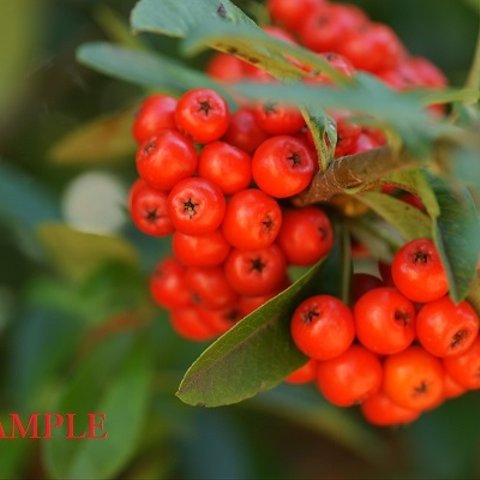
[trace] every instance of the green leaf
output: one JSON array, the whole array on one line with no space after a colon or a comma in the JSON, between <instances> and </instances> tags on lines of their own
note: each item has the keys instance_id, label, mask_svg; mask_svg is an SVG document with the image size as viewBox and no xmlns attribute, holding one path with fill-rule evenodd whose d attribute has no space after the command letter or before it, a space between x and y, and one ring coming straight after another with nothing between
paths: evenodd
<instances>
[{"instance_id":1,"label":"green leaf","mask_svg":"<svg viewBox=\"0 0 480 480\"><path fill-rule=\"evenodd\" d=\"M442 179L430 176L429 182L435 193L440 209L440 214L433 223L433 237L442 259L443 264L447 274L451 298L457 302L466 298L470 287L476 275L477 262L480 257L480 224L477 210L470 194L466 188L460 187L455 191Z\"/></svg>"},{"instance_id":2,"label":"green leaf","mask_svg":"<svg viewBox=\"0 0 480 480\"><path fill-rule=\"evenodd\" d=\"M478 90L473 88L457 89L452 89L424 91L422 102L426 105L441 104L445 104L457 102L463 102L469 104L475 103L479 100L480 93Z\"/></svg>"},{"instance_id":3,"label":"green leaf","mask_svg":"<svg viewBox=\"0 0 480 480\"><path fill-rule=\"evenodd\" d=\"M405 240L412 240L418 238L431 238L432 234L432 225L429 217L416 208L402 201L385 194L376 192L365 192L355 195L355 198L361 201L396 229L403 236Z\"/></svg>"},{"instance_id":4,"label":"green leaf","mask_svg":"<svg viewBox=\"0 0 480 480\"><path fill-rule=\"evenodd\" d=\"M135 143L132 138L131 131L136 109L130 108L88 122L76 128L61 139L50 149L49 155L56 164L92 164L97 165L101 162L109 162L132 155L135 150Z\"/></svg>"},{"instance_id":5,"label":"green leaf","mask_svg":"<svg viewBox=\"0 0 480 480\"><path fill-rule=\"evenodd\" d=\"M312 135L319 160L319 166L322 171L326 170L334 157L335 149L337 141L337 135L336 122L322 110L318 109L314 111L304 107L303 113L306 123Z\"/></svg>"},{"instance_id":6,"label":"green leaf","mask_svg":"<svg viewBox=\"0 0 480 480\"><path fill-rule=\"evenodd\" d=\"M73 279L82 279L101 264L112 260L116 260L137 266L138 262L137 253L132 245L121 237L100 235L78 231L62 224L55 224L45 223L38 226L37 231L39 239L55 265L62 274Z\"/></svg>"},{"instance_id":7,"label":"green leaf","mask_svg":"<svg viewBox=\"0 0 480 480\"><path fill-rule=\"evenodd\" d=\"M339 228L336 233L337 241L334 249L326 259L312 268L291 286L241 321L204 351L188 370L181 383L177 395L184 402L192 405L212 407L239 402L278 385L286 376L305 362L305 356L297 350L291 339L289 328L291 314L298 304L309 296L319 292L339 296L348 294L345 277L346 268L350 266L349 257L345 253L345 242L347 238Z\"/></svg>"},{"instance_id":8,"label":"green leaf","mask_svg":"<svg viewBox=\"0 0 480 480\"><path fill-rule=\"evenodd\" d=\"M312 86L299 83L287 85L240 84L235 86L236 91L247 98L266 101L281 101L295 105L307 105L313 109L343 109L369 114L369 124L374 120L380 124L386 124L393 128L402 138L408 147L420 157L426 156L430 151L432 140L440 134L452 128L444 124L436 123L423 109L422 103L418 97L407 93L398 93L388 88L378 80L368 75L358 74L351 83L333 88L326 86ZM366 121L361 117L358 121Z\"/></svg>"},{"instance_id":9,"label":"green leaf","mask_svg":"<svg viewBox=\"0 0 480 480\"><path fill-rule=\"evenodd\" d=\"M170 58L162 55L131 48L120 47L107 42L92 42L80 46L77 51L77 61L97 71L140 86L180 94L189 89L203 86L213 88L225 96L230 103L234 104L230 94L221 85L202 73L190 69Z\"/></svg>"},{"instance_id":10,"label":"green leaf","mask_svg":"<svg viewBox=\"0 0 480 480\"><path fill-rule=\"evenodd\" d=\"M474 89L478 93L480 89L480 29L479 29L475 51L474 56L466 84L467 88ZM465 102L466 103L476 103L478 100L478 94L476 100ZM477 7L480 11L479 3L477 1Z\"/></svg>"},{"instance_id":11,"label":"green leaf","mask_svg":"<svg viewBox=\"0 0 480 480\"><path fill-rule=\"evenodd\" d=\"M390 175L384 178L385 183L391 183L400 188L420 197L427 211L432 218L436 218L440 213L439 206L434 193L424 173L420 170L405 170Z\"/></svg>"},{"instance_id":12,"label":"green leaf","mask_svg":"<svg viewBox=\"0 0 480 480\"><path fill-rule=\"evenodd\" d=\"M101 349L89 356L85 363L64 393L63 397L53 411L60 412L74 412L76 416L76 434L87 430L87 413L105 413L104 429L101 433L108 432L107 439L65 441L66 428L55 429L54 438L44 443L44 456L49 474L56 479L106 479L115 478L130 459L137 448L146 413L150 379L149 354L144 343L139 343L125 355L120 353L120 362L118 362L118 352ZM106 350L112 358L107 358Z\"/></svg>"},{"instance_id":13,"label":"green leaf","mask_svg":"<svg viewBox=\"0 0 480 480\"><path fill-rule=\"evenodd\" d=\"M188 0L140 0L133 9L131 15L131 27L137 31L144 31L178 37L183 37L193 28L200 23L216 20L230 26L237 23L255 25L253 21L229 0L197 0L193 2Z\"/></svg>"},{"instance_id":14,"label":"green leaf","mask_svg":"<svg viewBox=\"0 0 480 480\"><path fill-rule=\"evenodd\" d=\"M474 278L474 279L470 287L470 289L467 300L468 300L471 305L475 308L476 312L480 315L480 276L477 274Z\"/></svg>"}]
</instances>

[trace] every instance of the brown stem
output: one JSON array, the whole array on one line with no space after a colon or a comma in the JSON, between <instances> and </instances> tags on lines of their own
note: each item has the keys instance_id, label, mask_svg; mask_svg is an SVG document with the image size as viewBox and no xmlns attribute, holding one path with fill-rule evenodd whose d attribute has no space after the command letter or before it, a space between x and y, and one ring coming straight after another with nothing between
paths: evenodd
<instances>
[{"instance_id":1,"label":"brown stem","mask_svg":"<svg viewBox=\"0 0 480 480\"><path fill-rule=\"evenodd\" d=\"M403 149L396 154L390 147L383 147L355 155L342 157L332 161L326 171L318 173L314 178L309 188L293 199L293 203L299 207L329 200L337 194L343 193L347 189L364 185L368 188L381 178L404 169L410 169L419 167L421 162Z\"/></svg>"}]
</instances>

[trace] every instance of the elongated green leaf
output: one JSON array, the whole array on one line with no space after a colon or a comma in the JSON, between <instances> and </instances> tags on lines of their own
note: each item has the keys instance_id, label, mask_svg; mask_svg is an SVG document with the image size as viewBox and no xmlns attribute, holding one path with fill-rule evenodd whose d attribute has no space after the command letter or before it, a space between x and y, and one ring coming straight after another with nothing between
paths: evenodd
<instances>
[{"instance_id":1,"label":"elongated green leaf","mask_svg":"<svg viewBox=\"0 0 480 480\"><path fill-rule=\"evenodd\" d=\"M168 57L136 49L121 47L105 42L93 42L81 45L77 51L77 60L87 66L102 73L142 86L180 94L189 89L202 86L214 88L221 93L232 103L231 95L221 85L202 73L188 68L174 60Z\"/></svg>"},{"instance_id":2,"label":"elongated green leaf","mask_svg":"<svg viewBox=\"0 0 480 480\"><path fill-rule=\"evenodd\" d=\"M446 270L452 299L458 301L465 299L468 294L470 286L475 278L477 262L480 257L480 225L477 210L469 192L466 188L460 187L455 191L441 179L429 176L429 182L435 193L440 209L440 215L435 220L433 226L433 237L442 259L443 264Z\"/></svg>"},{"instance_id":3,"label":"elongated green leaf","mask_svg":"<svg viewBox=\"0 0 480 480\"><path fill-rule=\"evenodd\" d=\"M349 256L344 254L346 237L341 229L336 229L337 241L333 250L325 260L312 268L291 286L241 321L204 351L186 373L176 395L187 404L211 407L236 403L276 386L290 373L305 362L305 358L294 345L290 337L289 324L291 313L301 301L311 295L319 292L338 296L347 295L348 281L345 276L350 265Z\"/></svg>"},{"instance_id":4,"label":"elongated green leaf","mask_svg":"<svg viewBox=\"0 0 480 480\"><path fill-rule=\"evenodd\" d=\"M54 411L63 412L74 412L76 416L76 435L88 430L87 413L105 414L104 429L96 434L108 433L107 439L65 441L66 427L55 430L53 439L44 443L44 453L48 470L51 476L56 479L105 479L114 478L136 450L146 413L150 378L149 357L144 344L138 344L124 358L117 367L111 359L106 358L104 350L98 352L90 358L66 390L59 404Z\"/></svg>"},{"instance_id":5,"label":"elongated green leaf","mask_svg":"<svg viewBox=\"0 0 480 480\"><path fill-rule=\"evenodd\" d=\"M137 31L145 31L179 37L183 37L193 28L201 23L215 20L229 25L237 23L255 25L253 21L229 0L198 0L194 1L186 0L140 0L132 11L131 18L131 27Z\"/></svg>"},{"instance_id":6,"label":"elongated green leaf","mask_svg":"<svg viewBox=\"0 0 480 480\"><path fill-rule=\"evenodd\" d=\"M318 109L314 112L307 108L303 109L303 114L309 129L312 135L319 160L319 166L321 170L326 170L331 161L334 157L335 149L337 141L337 135L336 124L334 120L322 110Z\"/></svg>"},{"instance_id":7,"label":"elongated green leaf","mask_svg":"<svg viewBox=\"0 0 480 480\"><path fill-rule=\"evenodd\" d=\"M436 218L440 213L439 207L434 193L424 174L421 170L407 170L395 173L389 176L384 179L386 183L391 183L411 193L418 195L421 199L427 211L432 218Z\"/></svg>"},{"instance_id":8,"label":"elongated green leaf","mask_svg":"<svg viewBox=\"0 0 480 480\"><path fill-rule=\"evenodd\" d=\"M330 108L343 109L366 113L374 120L380 123L389 125L400 135L408 147L420 157L425 156L429 153L431 142L439 133L447 131L450 127L442 124L437 124L423 109L421 102L418 97L395 92L389 89L379 81L368 75L358 74L352 83L334 88L326 86L311 86L298 83L290 85L263 85L241 84L236 86L237 91L248 98L269 101L281 101L296 105L307 105L313 109L326 109Z\"/></svg>"},{"instance_id":9,"label":"elongated green leaf","mask_svg":"<svg viewBox=\"0 0 480 480\"><path fill-rule=\"evenodd\" d=\"M467 298L470 303L475 309L480 316L480 276L477 274L474 278L474 279L470 287L470 290Z\"/></svg>"},{"instance_id":10,"label":"elongated green leaf","mask_svg":"<svg viewBox=\"0 0 480 480\"><path fill-rule=\"evenodd\" d=\"M475 103L478 101L480 94L479 90L472 88L466 88L464 89L450 89L435 91L428 91L423 94L423 102L425 105L440 104L446 104L456 102L463 102L468 104Z\"/></svg>"},{"instance_id":11,"label":"elongated green leaf","mask_svg":"<svg viewBox=\"0 0 480 480\"><path fill-rule=\"evenodd\" d=\"M130 156L135 150L135 144L131 135L131 130L136 109L131 108L96 119L78 127L57 142L50 150L50 156L55 163L64 164L93 164L97 165L101 162L109 162Z\"/></svg>"},{"instance_id":12,"label":"elongated green leaf","mask_svg":"<svg viewBox=\"0 0 480 480\"><path fill-rule=\"evenodd\" d=\"M364 203L396 229L403 236L405 240L412 240L418 238L430 238L432 235L432 224L429 217L416 208L402 201L385 194L376 192L363 192L354 197Z\"/></svg>"},{"instance_id":13,"label":"elongated green leaf","mask_svg":"<svg viewBox=\"0 0 480 480\"><path fill-rule=\"evenodd\" d=\"M132 245L126 240L120 237L99 235L77 231L62 224L56 224L44 223L39 226L37 230L40 241L51 258L55 266L65 275L74 279L82 279L101 264L112 260L116 260L135 265L138 261L137 253Z\"/></svg>"}]
</instances>

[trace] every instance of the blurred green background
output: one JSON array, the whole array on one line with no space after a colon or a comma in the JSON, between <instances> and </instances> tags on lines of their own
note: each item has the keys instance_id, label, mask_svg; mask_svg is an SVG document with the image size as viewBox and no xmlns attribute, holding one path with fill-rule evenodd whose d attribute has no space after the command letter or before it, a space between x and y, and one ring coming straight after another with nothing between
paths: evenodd
<instances>
[{"instance_id":1,"label":"blurred green background","mask_svg":"<svg viewBox=\"0 0 480 480\"><path fill-rule=\"evenodd\" d=\"M135 177L129 128L132 108L146 91L95 73L75 63L75 49L84 42L101 39L133 44L123 28L134 0L4 0L0 1L0 285L0 419L10 412L107 412L109 440L98 442L0 440L0 478L234 479L239 478L480 478L480 394L472 393L428 413L412 426L381 431L365 424L356 411L344 411L328 406L313 389L284 386L238 406L206 411L185 406L173 395L184 371L204 347L179 340L169 329L164 313L151 306L147 296L146 274L169 248L168 241L153 240L136 233L127 220L125 205L126 190ZM475 0L356 0L374 19L391 24L412 52L430 58L445 71L453 85L462 86L472 59L479 20ZM177 56L175 39L141 36L142 41L171 56ZM256 1L237 1L249 13L259 13ZM79 136L67 143L61 140L75 128ZM201 69L207 55L188 63ZM101 116L127 111L106 119Z\"/></svg>"}]
</instances>

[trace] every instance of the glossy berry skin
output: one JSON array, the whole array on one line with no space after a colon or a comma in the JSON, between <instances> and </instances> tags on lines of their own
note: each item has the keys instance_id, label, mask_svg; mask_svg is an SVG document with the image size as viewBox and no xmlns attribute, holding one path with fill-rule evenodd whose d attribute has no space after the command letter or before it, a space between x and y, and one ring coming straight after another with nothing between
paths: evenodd
<instances>
[{"instance_id":1,"label":"glossy berry skin","mask_svg":"<svg viewBox=\"0 0 480 480\"><path fill-rule=\"evenodd\" d=\"M411 423L420 417L420 412L417 410L406 409L396 404L383 392L379 392L366 400L361 406L362 413L368 422L374 425L381 426L391 426Z\"/></svg>"},{"instance_id":2,"label":"glossy berry skin","mask_svg":"<svg viewBox=\"0 0 480 480\"><path fill-rule=\"evenodd\" d=\"M277 240L278 244L284 253L289 263L302 266L312 265L326 256L332 247L334 236L331 222L323 210L317 207L306 207L295 209L288 209L284 210L282 224Z\"/></svg>"},{"instance_id":3,"label":"glossy berry skin","mask_svg":"<svg viewBox=\"0 0 480 480\"><path fill-rule=\"evenodd\" d=\"M258 147L252 159L252 171L255 182L261 190L274 197L285 198L295 195L303 191L309 184L315 171L316 161L313 153L304 142L293 137L283 135L273 137L267 140Z\"/></svg>"},{"instance_id":4,"label":"glossy berry skin","mask_svg":"<svg viewBox=\"0 0 480 480\"><path fill-rule=\"evenodd\" d=\"M193 300L206 308L213 309L218 309L227 308L236 304L237 296L227 281L223 269L219 267L206 268L204 267L188 267L185 273L185 280L189 288L193 295Z\"/></svg>"},{"instance_id":5,"label":"glossy berry skin","mask_svg":"<svg viewBox=\"0 0 480 480\"><path fill-rule=\"evenodd\" d=\"M251 158L246 152L225 142L218 141L209 144L204 148L199 158L199 163L198 170L200 176L210 180L220 187L224 194L231 195L237 192L245 189L250 185L252 177Z\"/></svg>"},{"instance_id":6,"label":"glossy berry skin","mask_svg":"<svg viewBox=\"0 0 480 480\"><path fill-rule=\"evenodd\" d=\"M254 189L250 189L239 192L232 196L227 206L223 223L223 232L228 242L233 246L242 250L254 250L268 247L274 242L280 230L282 219L282 212L277 202L271 197L260 190Z\"/></svg>"},{"instance_id":7,"label":"glossy berry skin","mask_svg":"<svg viewBox=\"0 0 480 480\"><path fill-rule=\"evenodd\" d=\"M243 318L243 314L240 308L234 306L222 309L209 309L199 306L197 308L204 323L218 335L223 334L235 325L239 321Z\"/></svg>"},{"instance_id":8,"label":"glossy berry skin","mask_svg":"<svg viewBox=\"0 0 480 480\"><path fill-rule=\"evenodd\" d=\"M383 372L381 364L377 356L363 347L358 345L352 345L347 351L337 357L323 362L319 362L317 372L317 385L323 396L331 403L340 407L348 407L362 402L379 391L382 383Z\"/></svg>"},{"instance_id":9,"label":"glossy berry skin","mask_svg":"<svg viewBox=\"0 0 480 480\"><path fill-rule=\"evenodd\" d=\"M176 128L174 116L177 104L176 99L165 95L156 94L148 97L144 100L136 116L132 129L133 136L138 144L142 144L161 130L166 129L172 129Z\"/></svg>"},{"instance_id":10,"label":"glossy berry skin","mask_svg":"<svg viewBox=\"0 0 480 480\"><path fill-rule=\"evenodd\" d=\"M258 146L266 140L268 136L260 127L257 123L255 115L252 110L244 108L239 110L231 115L228 129L223 138L224 141L251 154L256 150Z\"/></svg>"},{"instance_id":11,"label":"glossy berry skin","mask_svg":"<svg viewBox=\"0 0 480 480\"><path fill-rule=\"evenodd\" d=\"M175 332L181 337L190 341L201 342L213 339L216 335L215 330L205 323L201 317L198 308L194 306L175 309L170 312L170 323Z\"/></svg>"},{"instance_id":12,"label":"glossy berry skin","mask_svg":"<svg viewBox=\"0 0 480 480\"><path fill-rule=\"evenodd\" d=\"M357 69L363 70L374 73L391 68L398 64L406 54L405 50L400 41L392 29L385 25L372 23L367 27L356 31L349 34L340 45L339 52L348 58Z\"/></svg>"},{"instance_id":13,"label":"glossy berry skin","mask_svg":"<svg viewBox=\"0 0 480 480\"><path fill-rule=\"evenodd\" d=\"M226 205L225 199L221 190L217 185L207 179L192 177L183 180L177 183L168 196L168 209L169 215L176 229L183 233L191 235L199 235L213 233L220 225L224 217Z\"/></svg>"},{"instance_id":14,"label":"glossy berry skin","mask_svg":"<svg viewBox=\"0 0 480 480\"><path fill-rule=\"evenodd\" d=\"M354 307L355 324L358 338L365 347L378 354L389 355L402 351L411 344L415 336L415 318L416 314L414 305L396 290L389 287L381 287L369 291L358 300Z\"/></svg>"},{"instance_id":15,"label":"glossy berry skin","mask_svg":"<svg viewBox=\"0 0 480 480\"><path fill-rule=\"evenodd\" d=\"M133 191L130 196L130 214L134 224L139 230L145 234L159 237L168 235L173 232L173 225L168 215L167 202L167 193L154 188L144 182L141 184L134 184Z\"/></svg>"},{"instance_id":16,"label":"glossy berry skin","mask_svg":"<svg viewBox=\"0 0 480 480\"><path fill-rule=\"evenodd\" d=\"M383 281L377 277L366 273L356 273L352 275L351 286L351 296L354 302L356 302L365 294L370 291L374 289L379 288L384 286Z\"/></svg>"},{"instance_id":17,"label":"glossy berry skin","mask_svg":"<svg viewBox=\"0 0 480 480\"><path fill-rule=\"evenodd\" d=\"M136 156L136 163L138 172L141 177L152 186L161 190L167 191L174 187L180 180L189 177L195 173L198 161L196 152L194 146L190 140L182 134L175 130L167 130L160 131L141 145Z\"/></svg>"},{"instance_id":18,"label":"glossy berry skin","mask_svg":"<svg viewBox=\"0 0 480 480\"><path fill-rule=\"evenodd\" d=\"M245 76L245 64L239 59L232 55L221 53L216 53L209 62L206 68L206 73L213 78L221 82L230 83L239 81Z\"/></svg>"},{"instance_id":19,"label":"glossy berry skin","mask_svg":"<svg viewBox=\"0 0 480 480\"><path fill-rule=\"evenodd\" d=\"M285 25L289 29L294 31L298 29L304 20L318 4L322 3L324 0L269 0L267 4L268 11L275 22Z\"/></svg>"},{"instance_id":20,"label":"glossy berry skin","mask_svg":"<svg viewBox=\"0 0 480 480\"><path fill-rule=\"evenodd\" d=\"M438 405L442 400L444 392L444 370L440 360L419 347L410 347L403 351L387 357L384 364L384 391L391 400L404 408L422 411Z\"/></svg>"},{"instance_id":21,"label":"glossy berry skin","mask_svg":"<svg viewBox=\"0 0 480 480\"><path fill-rule=\"evenodd\" d=\"M425 349L434 355L442 357L454 355L459 355L469 349L477 337L479 329L479 319L476 313L473 309L466 301L456 304L447 296L425 305L421 308L417 316L416 324L417 338Z\"/></svg>"},{"instance_id":22,"label":"glossy berry skin","mask_svg":"<svg viewBox=\"0 0 480 480\"><path fill-rule=\"evenodd\" d=\"M480 389L480 337L478 337L469 349L463 353L459 355L447 357L444 359L444 363L447 374L456 382L461 386L468 390L473 390Z\"/></svg>"},{"instance_id":23,"label":"glossy berry skin","mask_svg":"<svg viewBox=\"0 0 480 480\"><path fill-rule=\"evenodd\" d=\"M317 295L307 299L298 306L293 315L291 323L291 335L297 347L305 354L311 358L318 360L327 360L337 357L346 351L352 343L355 335L353 317L349 308L337 298L327 295Z\"/></svg>"},{"instance_id":24,"label":"glossy berry skin","mask_svg":"<svg viewBox=\"0 0 480 480\"><path fill-rule=\"evenodd\" d=\"M225 271L226 277L229 283L234 290L241 295L250 296L267 295L277 290L283 281L286 273L286 261L284 255L277 245L274 244L263 249L249 251L245 251L234 249L230 254L225 264Z\"/></svg>"},{"instance_id":25,"label":"glossy berry skin","mask_svg":"<svg viewBox=\"0 0 480 480\"><path fill-rule=\"evenodd\" d=\"M297 369L285 378L285 382L291 384L304 384L309 383L315 380L317 373L317 368L318 362L310 358L304 365Z\"/></svg>"},{"instance_id":26,"label":"glossy berry skin","mask_svg":"<svg viewBox=\"0 0 480 480\"><path fill-rule=\"evenodd\" d=\"M228 127L228 107L225 101L219 94L212 90L207 88L199 88L190 90L179 99L175 115L175 119L178 129L186 133L192 137L195 142L204 143L208 143L220 139L225 133Z\"/></svg>"},{"instance_id":27,"label":"glossy berry skin","mask_svg":"<svg viewBox=\"0 0 480 480\"><path fill-rule=\"evenodd\" d=\"M428 239L419 239L410 242L403 246L396 254L393 260L391 269L392 277L396 287L407 297L413 301L423 303L434 301L444 296L448 291L448 281L438 253L433 242Z\"/></svg>"},{"instance_id":28,"label":"glossy berry skin","mask_svg":"<svg viewBox=\"0 0 480 480\"><path fill-rule=\"evenodd\" d=\"M161 306L168 309L173 309L187 307L191 305L191 293L185 280L185 268L172 258L166 258L157 265L150 279L150 288L151 294L156 303Z\"/></svg>"},{"instance_id":29,"label":"glossy berry skin","mask_svg":"<svg viewBox=\"0 0 480 480\"><path fill-rule=\"evenodd\" d=\"M270 135L292 135L297 133L305 124L304 120L300 112L300 110L294 107L274 102L263 104L257 104L254 111L256 122L262 130Z\"/></svg>"},{"instance_id":30,"label":"glossy berry skin","mask_svg":"<svg viewBox=\"0 0 480 480\"><path fill-rule=\"evenodd\" d=\"M230 246L225 239L220 229L213 232L213 233L201 235L190 235L182 233L178 231L173 234L173 250L176 258L183 264L187 266L208 267L212 267L217 266L223 263L227 257L230 251Z\"/></svg>"}]
</instances>

